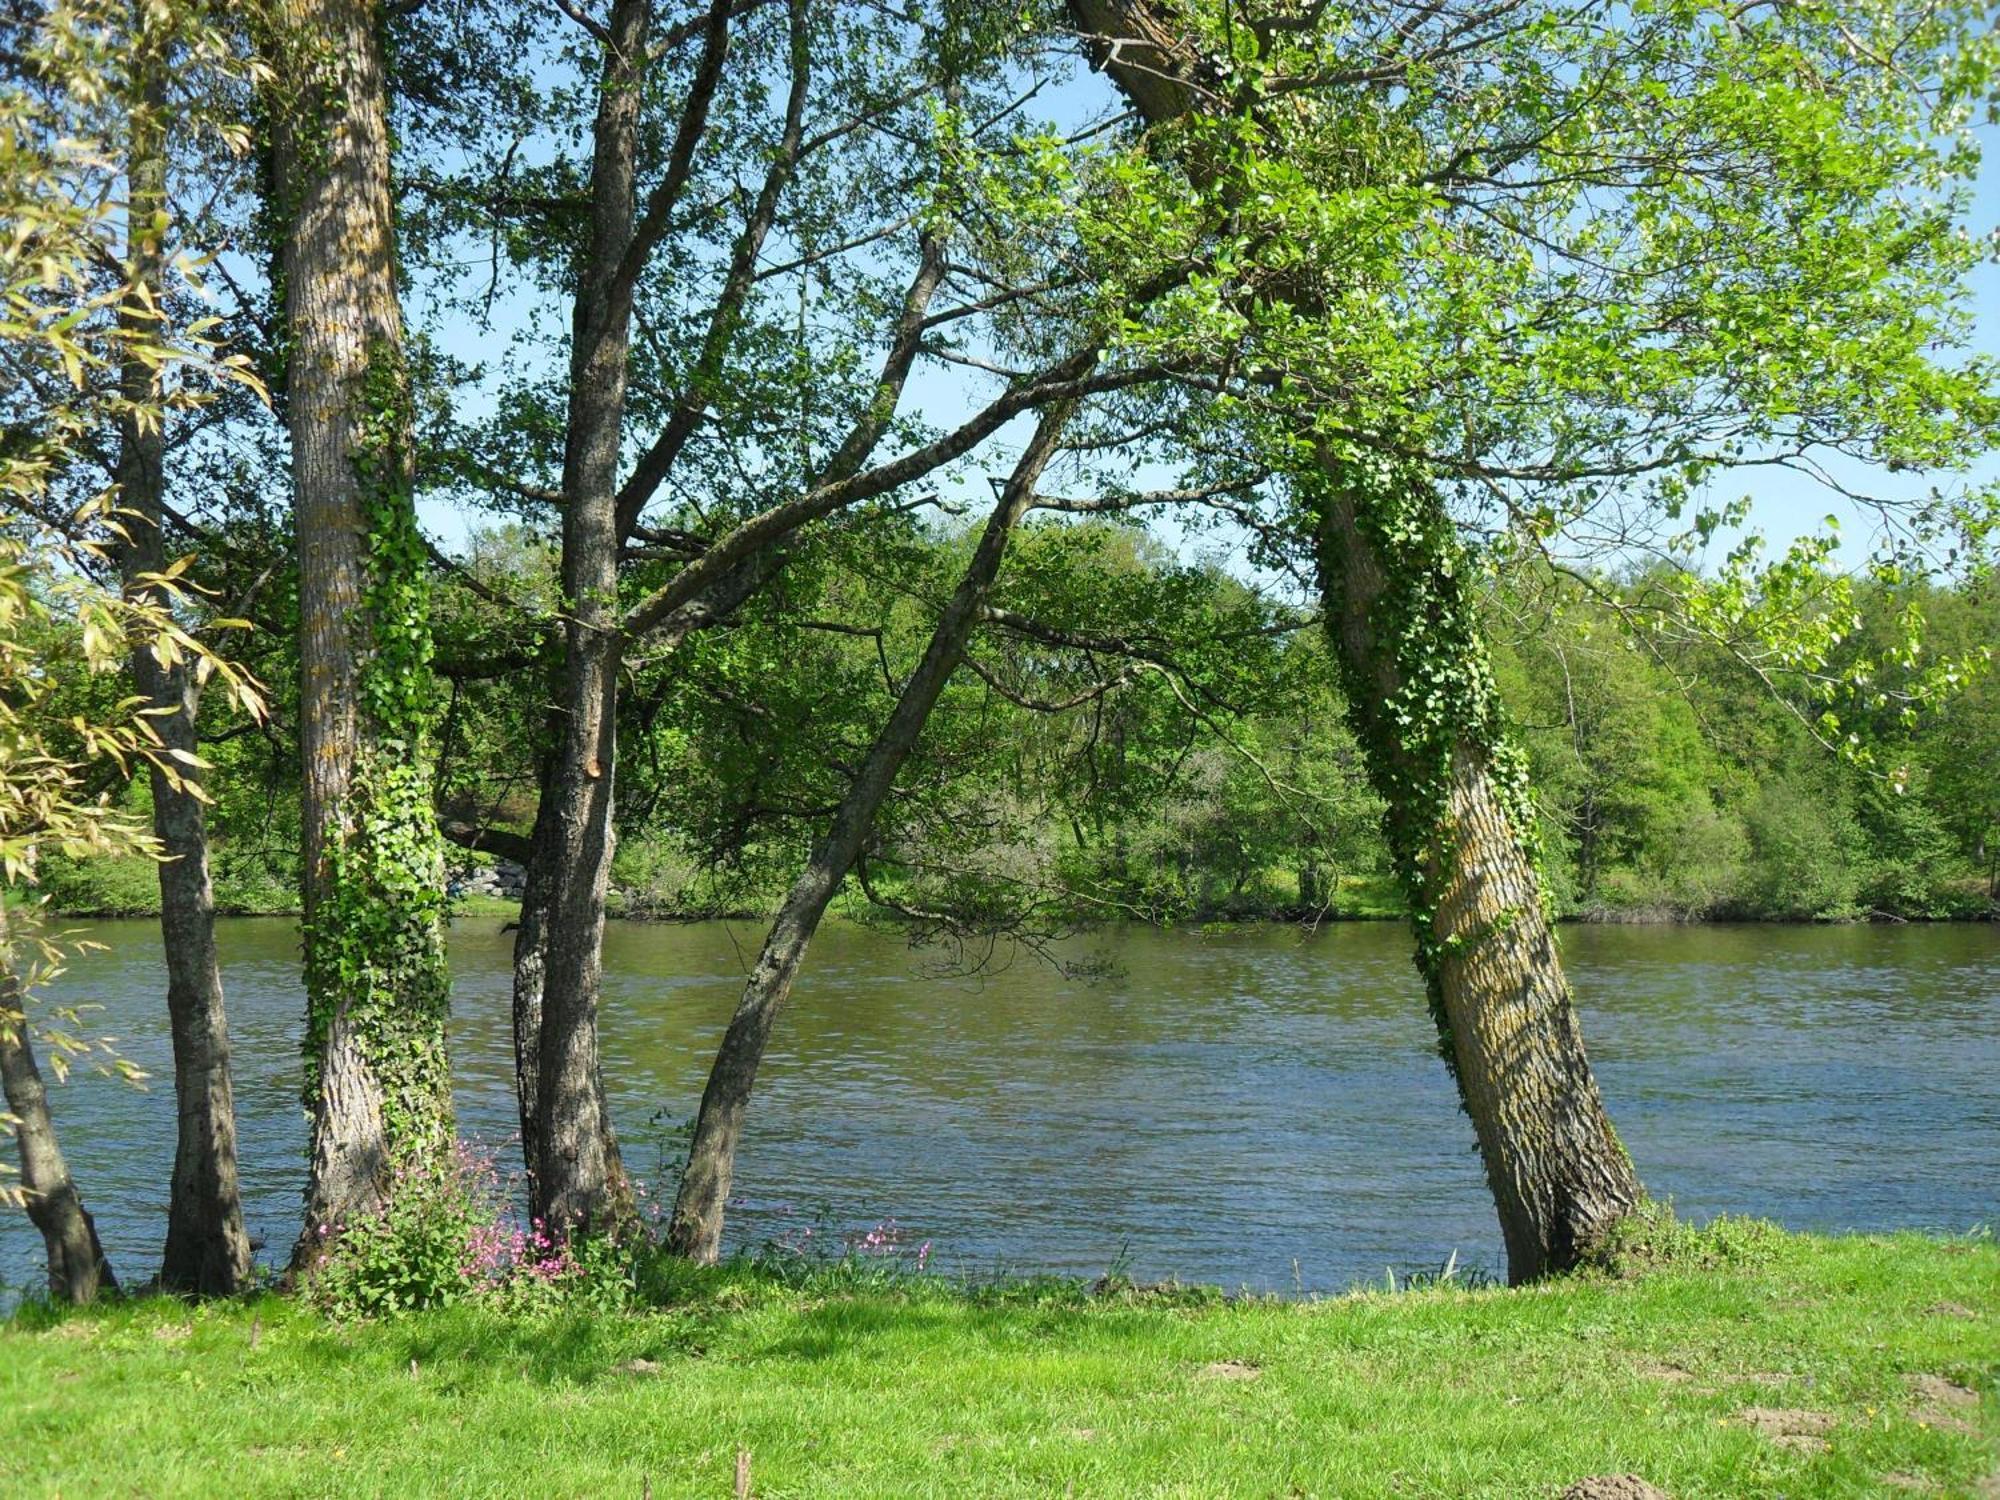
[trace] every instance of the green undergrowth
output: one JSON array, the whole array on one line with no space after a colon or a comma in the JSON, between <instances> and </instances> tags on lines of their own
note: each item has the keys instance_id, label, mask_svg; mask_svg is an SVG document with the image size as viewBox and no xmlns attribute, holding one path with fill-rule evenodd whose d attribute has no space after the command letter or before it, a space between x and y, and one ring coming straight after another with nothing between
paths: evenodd
<instances>
[{"instance_id":1,"label":"green undergrowth","mask_svg":"<svg viewBox=\"0 0 2000 1500\"><path fill-rule=\"evenodd\" d=\"M1738 921L1989 920L1997 910L1982 881L1966 881L1950 887L1927 905L1895 909L1854 908L1816 916L1743 904L1692 915L1670 904L1638 900L1623 905L1601 902L1561 905L1557 915L1565 921L1663 923ZM1256 894L1180 916L1173 925L1210 925L1220 922L1402 921L1409 910L1394 877L1384 874L1341 875L1329 904L1313 908L1298 902L1296 880L1275 869ZM42 889L58 914L73 918L157 916L159 908L157 873L151 862L140 858L69 861L53 855L44 861ZM606 905L610 917L640 921L765 920L782 891L739 893L724 901L708 893L641 883L612 889ZM297 915L297 881L282 877L254 858L236 859L220 849L215 876L217 911L224 915ZM450 898L454 916L516 916L520 904L511 898L461 893ZM861 920L877 915L859 895L846 890L834 910Z\"/></svg>"},{"instance_id":2,"label":"green undergrowth","mask_svg":"<svg viewBox=\"0 0 2000 1500\"><path fill-rule=\"evenodd\" d=\"M11 1495L731 1495L742 1453L757 1497L971 1495L1553 1496L1585 1476L1635 1472L1673 1497L1923 1494L1987 1497L2000 1491L2000 1248L1988 1237L1812 1238L1734 1221L1696 1232L1659 1217L1637 1226L1615 1250L1610 1270L1524 1290L1443 1286L1303 1302L1230 1298L1196 1290L1034 1283L978 1288L842 1264L784 1274L746 1263L650 1281L658 1308L509 1316L470 1304L378 1322L334 1323L279 1297L199 1307L150 1298L72 1314L31 1306L0 1332L0 1491Z\"/></svg>"}]
</instances>

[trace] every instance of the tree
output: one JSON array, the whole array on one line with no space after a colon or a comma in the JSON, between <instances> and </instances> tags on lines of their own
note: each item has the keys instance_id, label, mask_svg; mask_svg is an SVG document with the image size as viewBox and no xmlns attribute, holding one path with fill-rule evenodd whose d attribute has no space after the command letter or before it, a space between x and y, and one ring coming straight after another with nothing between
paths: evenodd
<instances>
[{"instance_id":1,"label":"tree","mask_svg":"<svg viewBox=\"0 0 2000 1500\"><path fill-rule=\"evenodd\" d=\"M1297 436L1293 476L1313 522L1313 555L1350 716L1384 807L1389 842L1416 918L1418 953L1443 1051L1477 1131L1515 1281L1564 1268L1589 1251L1640 1199L1639 1182L1607 1119L1584 1052L1531 850L1531 814L1481 645L1456 532L1423 470L1322 440L1308 422ZM1106 67L1150 123L1167 123L1196 107L1200 95L1182 83L1189 41L1143 7L1077 6L1087 32L1144 48L1144 63L1112 51Z\"/></svg>"},{"instance_id":2,"label":"tree","mask_svg":"<svg viewBox=\"0 0 2000 1500\"><path fill-rule=\"evenodd\" d=\"M16 951L12 920L0 907L0 1081L20 1156L20 1199L45 1241L50 1295L78 1304L92 1302L101 1291L117 1292L117 1281L58 1143L44 1085L29 1034L21 960Z\"/></svg>"},{"instance_id":3,"label":"tree","mask_svg":"<svg viewBox=\"0 0 2000 1500\"><path fill-rule=\"evenodd\" d=\"M94 790L144 763L172 797L202 798L186 773L200 762L159 728L146 700L122 697L91 713L51 713L63 686L44 666L45 648L79 659L90 676L115 672L141 646L160 672L221 683L238 706L255 716L263 708L253 683L182 626L174 610L185 599L188 558L129 569L127 595L103 585L120 535L116 491L99 488L79 505L64 503L89 465L92 437L110 429L141 436L157 432L168 410L203 405L227 384L257 385L241 357L220 355L199 322L179 326L168 315L161 268L142 253L121 261L116 250L136 212L108 187L130 163L115 141L122 108L145 127L145 89L132 96L105 61L130 19L123 5L80 2L50 6L17 39L24 73L0 86L0 206L10 230L0 242L0 362L11 376L0 445L0 757L0 872L9 902L30 885L42 850L80 855L157 854L160 846ZM51 1292L79 1303L116 1284L60 1150L34 1048L27 994L60 956L54 944L18 929L31 914L17 906L0 926L0 1072L21 1157L23 1194L48 1246ZM92 1046L67 1029L50 1033L59 1073ZM139 375L177 366L184 378L165 385Z\"/></svg>"},{"instance_id":4,"label":"tree","mask_svg":"<svg viewBox=\"0 0 2000 1500\"><path fill-rule=\"evenodd\" d=\"M394 1165L429 1163L449 1147L452 1131L445 1030L450 996L443 937L443 857L432 801L429 741L434 713L425 552L413 512L413 410L398 294L381 8L370 0L274 0L257 18L271 85L266 97L285 337L282 403L291 442L299 576L307 1013L305 1099L312 1118L304 1225L294 1259L302 1264L327 1232L382 1203Z\"/></svg>"},{"instance_id":5,"label":"tree","mask_svg":"<svg viewBox=\"0 0 2000 1500\"><path fill-rule=\"evenodd\" d=\"M237 1179L235 1117L225 1005L214 934L214 909L196 728L202 685L192 660L174 651L155 652L153 639L134 635L130 672L165 751L182 769L170 776L157 763L150 767L154 835L162 855L158 871L179 1126L159 1284L168 1290L227 1295L246 1286L253 1265ZM118 375L123 402L116 473L124 545L117 552L127 596L155 610L172 610L172 597L151 580L167 569L164 504L167 440L155 363L146 356L146 339L169 294L165 271L168 224L168 69L191 49L167 16L139 3L126 41L131 75L126 172L127 295L119 313L127 338ZM215 46L214 38L197 34L193 44Z\"/></svg>"},{"instance_id":6,"label":"tree","mask_svg":"<svg viewBox=\"0 0 2000 1500\"><path fill-rule=\"evenodd\" d=\"M1033 505L1037 483L1058 445L1069 410L1060 404L1044 413L1005 486L966 571L940 615L923 656L802 871L786 894L727 1030L705 1088L668 1231L667 1245L677 1254L712 1263L720 1254L723 1220L744 1113L769 1036L829 902L861 852L876 815L979 624L984 603L1002 566L1012 530Z\"/></svg>"},{"instance_id":7,"label":"tree","mask_svg":"<svg viewBox=\"0 0 2000 1500\"><path fill-rule=\"evenodd\" d=\"M1252 434L1287 480L1289 544L1315 566L1353 723L1371 761L1445 1052L1475 1126L1517 1281L1575 1264L1639 1200L1639 1180L1608 1122L1583 1050L1532 851L1533 812L1480 639L1466 511L1510 548L1544 548L1631 488L1663 522L1679 521L1704 478L1731 464L1798 461L1831 448L1911 465L1959 465L1991 439L1996 409L1989 370L1932 360L1973 252L1953 234L1951 184L1968 170L1960 130L1989 81L1994 48L1975 7L1905 16L1720 16L1693 4L1610 11L1399 7L1359 20L1314 10L1277 18L1142 0L1072 5L1099 61L1149 127L1131 181L1156 204L1154 245L1214 245L1223 270L1192 290L1178 338L1213 349L1231 373L1220 421ZM1723 615L1756 587L1740 570L1722 584ZM1825 647L1824 621L1797 630L1801 658ZM1725 515L1703 507L1693 527L1706 537ZM1925 507L1918 526L1950 524L1946 507ZM1902 193L1914 181L1938 197L1912 206Z\"/></svg>"},{"instance_id":8,"label":"tree","mask_svg":"<svg viewBox=\"0 0 2000 1500\"><path fill-rule=\"evenodd\" d=\"M458 468L474 484L561 512L564 617L547 764L516 956L516 1043L525 1144L538 1214L561 1231L620 1228L631 1211L599 1074L597 1016L604 900L613 850L619 674L641 651L655 670L781 571L786 547L805 527L887 502L985 443L1014 418L1052 403L1143 382L1149 372L1044 351L966 419L935 436L897 412L909 373L949 323L1019 315L1036 287L999 295L977 261L964 267L963 300L941 312L932 303L953 280L945 248L956 225L954 154L971 154L965 115L933 116L932 102L990 94L1000 104L987 129L1009 118L1002 68L1017 35L1013 11L981 6L913 19L884 36L878 19L796 2L757 11L719 2L658 37L651 4L620 0L605 23L579 12L597 65L589 166L564 162L552 173L568 191L525 209L520 196L482 182L470 196L506 225L528 218L525 259L561 287L572 310L558 397L510 404L508 421L561 435L559 483L537 484L514 456L490 462L494 442L467 441ZM804 156L849 167L854 193L802 187L797 169ZM827 304L854 312L856 324L830 337L801 321L783 292L820 296L823 326L838 327ZM656 430L621 476L627 419L642 413ZM630 328L641 305L667 310L636 358ZM983 229L976 242L1012 278L1001 236ZM875 463L875 449L893 435L912 439L896 458ZM888 223L854 234L851 217L866 209ZM775 267L759 265L768 244L797 251ZM696 209L702 188L716 191L716 206Z\"/></svg>"}]
</instances>

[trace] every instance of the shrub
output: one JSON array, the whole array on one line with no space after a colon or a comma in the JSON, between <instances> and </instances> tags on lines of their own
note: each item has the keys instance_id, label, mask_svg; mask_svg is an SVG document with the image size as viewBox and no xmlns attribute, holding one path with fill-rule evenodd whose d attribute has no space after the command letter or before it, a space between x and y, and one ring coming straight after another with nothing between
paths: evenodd
<instances>
[{"instance_id":1,"label":"shrub","mask_svg":"<svg viewBox=\"0 0 2000 1500\"><path fill-rule=\"evenodd\" d=\"M1670 1200L1647 1200L1617 1225L1591 1258L1593 1267L1620 1278L1673 1269L1705 1270L1769 1264L1789 1238L1783 1228L1770 1221L1751 1217L1720 1215L1700 1227L1677 1217Z\"/></svg>"},{"instance_id":2,"label":"shrub","mask_svg":"<svg viewBox=\"0 0 2000 1500\"><path fill-rule=\"evenodd\" d=\"M510 1311L532 1311L578 1301L604 1308L624 1303L631 1287L624 1253L606 1241L560 1243L537 1221L523 1222L513 1194L503 1184L490 1152L461 1141L441 1164L397 1169L382 1209L342 1224L316 1226L325 1247L305 1277L303 1291L311 1303L335 1319L379 1317L476 1300L497 1304Z\"/></svg>"},{"instance_id":3,"label":"shrub","mask_svg":"<svg viewBox=\"0 0 2000 1500\"><path fill-rule=\"evenodd\" d=\"M1840 918L1856 916L1860 877L1851 852L1860 840L1860 831L1844 799L1834 789L1817 797L1786 781L1767 783L1746 816L1752 852L1742 899L1752 915L1798 918Z\"/></svg>"},{"instance_id":4,"label":"shrub","mask_svg":"<svg viewBox=\"0 0 2000 1500\"><path fill-rule=\"evenodd\" d=\"M114 917L152 914L159 910L157 863L142 855L97 856L77 859L50 852L40 860L36 880L52 911L67 916Z\"/></svg>"}]
</instances>

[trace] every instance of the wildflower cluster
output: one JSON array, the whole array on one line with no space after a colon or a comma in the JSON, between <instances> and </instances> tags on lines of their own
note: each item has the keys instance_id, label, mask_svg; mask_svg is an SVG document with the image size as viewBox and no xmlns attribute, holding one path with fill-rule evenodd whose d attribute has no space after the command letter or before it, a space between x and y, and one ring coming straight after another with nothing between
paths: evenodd
<instances>
[{"instance_id":1,"label":"wildflower cluster","mask_svg":"<svg viewBox=\"0 0 2000 1500\"><path fill-rule=\"evenodd\" d=\"M825 1223L789 1229L766 1241L763 1253L755 1258L766 1263L800 1262L815 1264L851 1264L865 1261L885 1263L896 1269L909 1269L920 1275L926 1271L933 1252L933 1242L929 1239L913 1245L911 1233L892 1216L865 1230L852 1230L842 1234L824 1234ZM777 1212L790 1213L789 1205L780 1205Z\"/></svg>"},{"instance_id":2,"label":"wildflower cluster","mask_svg":"<svg viewBox=\"0 0 2000 1500\"><path fill-rule=\"evenodd\" d=\"M593 1301L620 1301L626 1284L624 1269L606 1251L560 1242L539 1219L523 1220L518 1205L522 1197L501 1176L491 1150L460 1140L442 1160L399 1167L381 1210L341 1225L323 1224L315 1227L326 1248L305 1279L305 1294L332 1317L371 1317L474 1300L495 1302L514 1310L534 1310L583 1295Z\"/></svg>"}]
</instances>

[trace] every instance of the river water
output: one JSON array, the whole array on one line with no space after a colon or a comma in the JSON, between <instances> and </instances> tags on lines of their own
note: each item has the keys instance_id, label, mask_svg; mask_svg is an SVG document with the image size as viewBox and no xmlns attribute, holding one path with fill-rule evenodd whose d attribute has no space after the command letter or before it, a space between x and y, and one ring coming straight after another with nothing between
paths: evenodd
<instances>
[{"instance_id":1,"label":"river water","mask_svg":"<svg viewBox=\"0 0 2000 1500\"><path fill-rule=\"evenodd\" d=\"M816 943L761 1077L738 1174L730 1243L834 1241L886 1221L943 1272L1126 1273L1287 1291L1332 1289L1444 1262L1498 1271L1503 1253L1471 1137L1440 1061L1400 924L1337 924L1312 935L1276 928L1211 933L1115 930L1073 942L1067 956L1107 960L1104 975L1085 983L1025 954L974 977L952 977L890 935L835 924ZM1690 1216L1756 1212L1800 1229L1965 1228L2000 1223L2000 926L1567 928L1563 936L1591 1051L1610 1109L1650 1188ZM64 1145L118 1271L134 1281L152 1273L162 1235L174 1126L158 929L139 921L87 924L106 950L78 961L48 998L103 1006L88 1022L154 1076L145 1092L96 1076L53 1090ZM605 949L604 1067L630 1170L651 1184L665 1148L659 1122L686 1121L762 931L750 923L611 926ZM219 924L235 1056L243 1176L251 1228L280 1260L295 1233L304 1130L297 1102L300 999L296 926L287 920L231 919ZM511 940L493 918L463 919L452 934L460 1127L503 1148L513 1127L507 1023ZM0 1280L18 1287L38 1279L39 1238L19 1215L0 1216Z\"/></svg>"}]
</instances>

